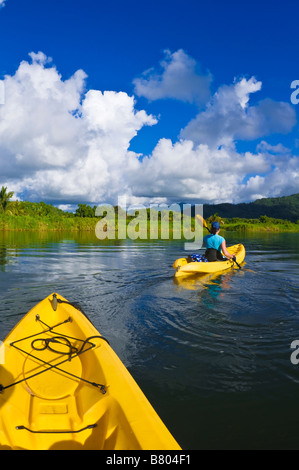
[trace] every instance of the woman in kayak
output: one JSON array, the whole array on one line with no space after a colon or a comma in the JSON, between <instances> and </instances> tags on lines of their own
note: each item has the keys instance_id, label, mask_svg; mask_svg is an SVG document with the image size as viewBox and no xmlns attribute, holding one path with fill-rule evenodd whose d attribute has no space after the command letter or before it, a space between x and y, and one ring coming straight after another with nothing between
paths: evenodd
<instances>
[{"instance_id":1,"label":"woman in kayak","mask_svg":"<svg viewBox=\"0 0 299 470\"><path fill-rule=\"evenodd\" d=\"M231 254L227 251L225 239L219 235L220 229L220 223L216 221L212 223L211 233L205 236L203 240L204 244L206 247L205 257L207 258L209 262L220 261L224 261L227 259L232 259L236 256ZM226 257L225 259L223 255Z\"/></svg>"}]
</instances>

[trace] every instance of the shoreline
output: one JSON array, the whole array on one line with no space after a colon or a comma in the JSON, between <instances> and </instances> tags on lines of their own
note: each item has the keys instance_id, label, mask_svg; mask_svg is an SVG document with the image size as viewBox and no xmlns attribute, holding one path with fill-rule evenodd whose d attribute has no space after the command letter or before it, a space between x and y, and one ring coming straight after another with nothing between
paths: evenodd
<instances>
[{"instance_id":1,"label":"shoreline","mask_svg":"<svg viewBox=\"0 0 299 470\"><path fill-rule=\"evenodd\" d=\"M87 218L79 217L67 218L62 217L57 219L42 217L41 218L23 215L21 216L2 215L0 217L0 233L13 232L63 232L67 231L72 232L94 232L99 219L97 218ZM224 232L250 233L254 232L271 233L299 233L299 223L295 223L287 221L267 221L262 222L257 219L250 220L241 218L237 221L231 222L227 219L223 223L221 229ZM118 231L118 227L116 222L115 229L107 233L113 234L117 240ZM171 240L175 234L170 221L169 228L169 233ZM146 235L145 230L137 229L137 233L144 236ZM159 220L158 229L159 239L161 234L161 224ZM130 223L130 220L127 220L126 229ZM147 234L150 235L149 224ZM181 237L183 237L183 231L181 231ZM192 226L194 230L194 220Z\"/></svg>"}]
</instances>

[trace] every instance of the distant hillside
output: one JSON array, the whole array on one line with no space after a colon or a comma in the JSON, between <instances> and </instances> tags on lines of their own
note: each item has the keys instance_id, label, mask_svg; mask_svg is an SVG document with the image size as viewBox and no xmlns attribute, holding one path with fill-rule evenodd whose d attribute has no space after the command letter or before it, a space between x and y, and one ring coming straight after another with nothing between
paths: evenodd
<instances>
[{"instance_id":1,"label":"distant hillside","mask_svg":"<svg viewBox=\"0 0 299 470\"><path fill-rule=\"evenodd\" d=\"M234 204L226 203L214 205L204 204L203 211L204 218L208 218L216 213L221 217L229 219L233 218L256 219L262 216L267 216L271 218L287 220L296 223L299 219L299 193L295 195L275 198L263 198L250 203L246 203ZM86 218L94 218L96 206L92 207L85 204L79 204L75 214L69 212L65 212L52 205L42 202L36 203L25 201L13 201L8 204L6 215L18 216L45 217L55 219ZM183 203L180 204L183 208Z\"/></svg>"},{"instance_id":2,"label":"distant hillside","mask_svg":"<svg viewBox=\"0 0 299 470\"><path fill-rule=\"evenodd\" d=\"M265 215L269 217L288 220L296 223L299 219L299 193L291 196L272 198L263 198L250 203L231 204L227 203L214 205L204 205L203 210L204 219L216 213L223 218L232 218L236 217L243 218L258 218L261 216Z\"/></svg>"}]
</instances>

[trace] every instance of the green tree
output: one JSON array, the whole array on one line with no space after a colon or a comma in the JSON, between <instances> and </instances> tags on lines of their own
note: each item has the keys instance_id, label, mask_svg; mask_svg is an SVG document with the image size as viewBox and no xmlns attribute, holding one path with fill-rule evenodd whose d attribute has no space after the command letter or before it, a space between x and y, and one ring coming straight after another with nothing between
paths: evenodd
<instances>
[{"instance_id":1,"label":"green tree","mask_svg":"<svg viewBox=\"0 0 299 470\"><path fill-rule=\"evenodd\" d=\"M78 208L75 213L75 216L80 217L91 217L89 218L95 217L95 212L96 206L92 207L85 204L78 204Z\"/></svg>"},{"instance_id":2,"label":"green tree","mask_svg":"<svg viewBox=\"0 0 299 470\"><path fill-rule=\"evenodd\" d=\"M10 200L13 197L14 193L15 192L7 192L7 187L2 186L0 193L0 211L4 212L5 211Z\"/></svg>"},{"instance_id":3,"label":"green tree","mask_svg":"<svg viewBox=\"0 0 299 470\"><path fill-rule=\"evenodd\" d=\"M219 217L218 213L214 213L214 214L210 216L207 220L208 223L211 224L216 221L217 221L221 224L222 224L223 226L224 222L220 216Z\"/></svg>"}]
</instances>

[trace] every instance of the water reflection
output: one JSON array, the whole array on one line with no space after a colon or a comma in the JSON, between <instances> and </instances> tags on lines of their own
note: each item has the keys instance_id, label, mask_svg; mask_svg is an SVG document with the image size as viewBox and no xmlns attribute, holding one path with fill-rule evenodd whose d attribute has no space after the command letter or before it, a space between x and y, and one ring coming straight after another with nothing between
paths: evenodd
<instances>
[{"instance_id":1,"label":"water reflection","mask_svg":"<svg viewBox=\"0 0 299 470\"><path fill-rule=\"evenodd\" d=\"M289 418L294 411L282 407L289 399L298 383L298 370L289 361L289 347L292 340L298 339L299 323L298 257L299 235L245 235L242 240L246 247L246 266L240 270L236 268L220 274L174 278L172 264L183 252L183 242L99 241L93 233L21 232L0 234L0 340L7 334L23 314L52 292L56 291L71 301L79 302L100 332L106 337L184 448L216 448L221 446L232 447L238 439L241 447L245 442L247 429L256 429L255 402L260 399L270 428L266 434L264 422L259 423L260 436L265 440L269 435L274 446L280 442L273 430L284 429L284 436L297 435L296 423L290 427L282 414L275 424L278 409L283 409ZM239 234L229 233L230 242L239 241ZM241 411L242 422L238 419Z\"/></svg>"},{"instance_id":2,"label":"water reflection","mask_svg":"<svg viewBox=\"0 0 299 470\"><path fill-rule=\"evenodd\" d=\"M5 266L8 262L8 255L7 250L4 246L0 245L0 269L1 271L5 271L4 265Z\"/></svg>"},{"instance_id":3,"label":"water reflection","mask_svg":"<svg viewBox=\"0 0 299 470\"><path fill-rule=\"evenodd\" d=\"M211 296L217 297L221 294L222 290L226 290L230 289L230 284L234 275L244 275L244 270L234 269L229 270L221 273L199 274L187 276L175 277L173 279L174 285L181 289L193 290L194 291L208 290Z\"/></svg>"}]
</instances>

